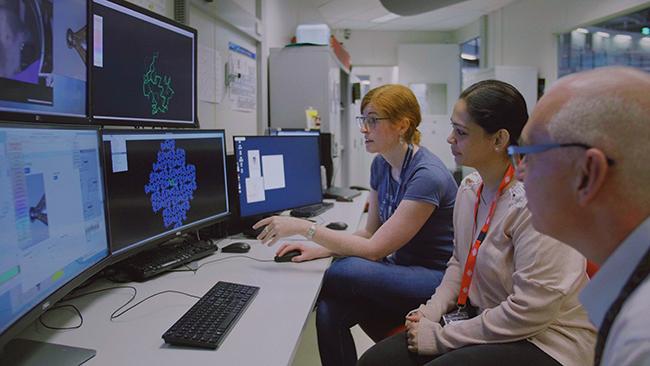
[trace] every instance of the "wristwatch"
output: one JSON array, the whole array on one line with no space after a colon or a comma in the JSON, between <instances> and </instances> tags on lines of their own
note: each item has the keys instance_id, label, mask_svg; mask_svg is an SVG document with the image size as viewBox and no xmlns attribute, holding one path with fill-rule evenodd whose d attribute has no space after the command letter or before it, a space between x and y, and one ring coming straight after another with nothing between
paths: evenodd
<instances>
[{"instance_id":1,"label":"wristwatch","mask_svg":"<svg viewBox=\"0 0 650 366\"><path fill-rule=\"evenodd\" d=\"M313 223L309 228L306 235L304 236L309 240L313 240L314 234L315 236L317 226L316 223Z\"/></svg>"}]
</instances>

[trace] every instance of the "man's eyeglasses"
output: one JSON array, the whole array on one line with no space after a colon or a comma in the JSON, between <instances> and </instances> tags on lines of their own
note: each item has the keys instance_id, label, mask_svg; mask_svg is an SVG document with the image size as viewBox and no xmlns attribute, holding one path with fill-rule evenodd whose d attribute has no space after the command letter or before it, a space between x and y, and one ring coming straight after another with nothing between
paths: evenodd
<instances>
[{"instance_id":1,"label":"man's eyeglasses","mask_svg":"<svg viewBox=\"0 0 650 366\"><path fill-rule=\"evenodd\" d=\"M391 118L385 117L379 117L372 115L370 116L357 116L356 119L359 128L362 129L369 130L367 129L372 129L377 125L378 121L383 120L387 120Z\"/></svg>"},{"instance_id":2,"label":"man's eyeglasses","mask_svg":"<svg viewBox=\"0 0 650 366\"><path fill-rule=\"evenodd\" d=\"M508 147L507 151L512 163L515 168L521 164L527 154L531 154L540 153L549 150L557 148L566 147L580 147L586 149L592 148L592 146L586 144L580 143L553 143L551 144L543 144L520 146L512 145ZM606 157L607 161L610 166L614 165L615 161L608 157Z\"/></svg>"}]
</instances>

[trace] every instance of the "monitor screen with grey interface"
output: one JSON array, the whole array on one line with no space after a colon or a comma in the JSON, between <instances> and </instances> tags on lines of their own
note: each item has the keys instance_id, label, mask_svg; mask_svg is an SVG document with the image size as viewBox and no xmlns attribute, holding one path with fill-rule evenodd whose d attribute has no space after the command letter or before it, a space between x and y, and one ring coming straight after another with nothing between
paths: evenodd
<instances>
[{"instance_id":1,"label":"monitor screen with grey interface","mask_svg":"<svg viewBox=\"0 0 650 366\"><path fill-rule=\"evenodd\" d=\"M109 251L104 209L104 193L100 160L98 131L92 129L30 128L18 126L1 126L0 131L0 335L28 313L46 310L55 300L52 296L106 257Z\"/></svg>"},{"instance_id":2,"label":"monitor screen with grey interface","mask_svg":"<svg viewBox=\"0 0 650 366\"><path fill-rule=\"evenodd\" d=\"M322 202L322 198L318 136L234 136L235 157L238 177L237 188L239 196L240 216L245 217L268 214L294 208Z\"/></svg>"}]
</instances>

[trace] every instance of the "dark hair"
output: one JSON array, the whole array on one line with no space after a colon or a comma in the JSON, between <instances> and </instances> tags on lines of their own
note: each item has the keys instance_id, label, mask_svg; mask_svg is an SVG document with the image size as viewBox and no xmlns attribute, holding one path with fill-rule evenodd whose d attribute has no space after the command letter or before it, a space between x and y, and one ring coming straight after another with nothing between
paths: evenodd
<instances>
[{"instance_id":1,"label":"dark hair","mask_svg":"<svg viewBox=\"0 0 650 366\"><path fill-rule=\"evenodd\" d=\"M465 101L468 113L474 123L476 123L489 133L494 133L501 129L507 130L510 135L510 144L516 144L523 128L528 119L528 115L526 103L522 95L516 88L509 84L498 80L486 80L475 83L463 91L459 98Z\"/></svg>"}]
</instances>

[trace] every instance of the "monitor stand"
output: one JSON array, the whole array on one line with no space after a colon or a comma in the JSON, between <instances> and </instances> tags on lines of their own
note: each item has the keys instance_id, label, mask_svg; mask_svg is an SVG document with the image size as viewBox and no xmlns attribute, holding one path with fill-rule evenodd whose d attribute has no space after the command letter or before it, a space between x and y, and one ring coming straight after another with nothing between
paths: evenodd
<instances>
[{"instance_id":1,"label":"monitor stand","mask_svg":"<svg viewBox=\"0 0 650 366\"><path fill-rule=\"evenodd\" d=\"M14 339L5 345L4 352L0 356L0 364L5 365L29 366L48 365L52 366L63 365L81 365L96 355L95 350L43 342L25 339Z\"/></svg>"}]
</instances>

